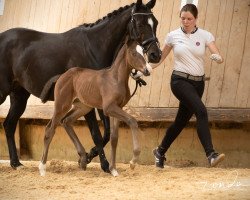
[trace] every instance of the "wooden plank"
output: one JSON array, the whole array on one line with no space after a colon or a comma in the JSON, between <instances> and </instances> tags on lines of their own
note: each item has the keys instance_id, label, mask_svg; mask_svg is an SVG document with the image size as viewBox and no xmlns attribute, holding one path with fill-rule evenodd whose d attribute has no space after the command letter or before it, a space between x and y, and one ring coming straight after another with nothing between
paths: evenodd
<instances>
[{"instance_id":1,"label":"wooden plank","mask_svg":"<svg viewBox=\"0 0 250 200\"><path fill-rule=\"evenodd\" d=\"M101 1L100 3L99 14L99 18L102 18L107 15L109 11L110 1L111 0L107 0L105 1Z\"/></svg>"},{"instance_id":2,"label":"wooden plank","mask_svg":"<svg viewBox=\"0 0 250 200\"><path fill-rule=\"evenodd\" d=\"M247 102L249 101L250 93L250 66L249 68L250 62L250 10L249 8L248 15L248 22L245 40L245 47L244 47L242 63L240 74L239 82L237 90L235 102L235 106L241 108L247 107ZM250 7L250 2L249 5Z\"/></svg>"},{"instance_id":3,"label":"wooden plank","mask_svg":"<svg viewBox=\"0 0 250 200\"><path fill-rule=\"evenodd\" d=\"M32 0L31 2L30 9L30 13L28 21L28 26L26 27L33 29L35 15L36 7L37 0Z\"/></svg>"},{"instance_id":4,"label":"wooden plank","mask_svg":"<svg viewBox=\"0 0 250 200\"><path fill-rule=\"evenodd\" d=\"M72 20L68 18L68 11L69 13L70 4L72 5L71 8L74 4L73 1L69 0L64 0L62 3L62 9L61 14L59 27L58 32L63 32L69 30L71 27L68 26L69 23L68 22Z\"/></svg>"},{"instance_id":5,"label":"wooden plank","mask_svg":"<svg viewBox=\"0 0 250 200\"><path fill-rule=\"evenodd\" d=\"M43 0L41 1L37 0L36 3L35 14L32 28L39 31L46 31L47 24L49 16L50 0Z\"/></svg>"},{"instance_id":6,"label":"wooden plank","mask_svg":"<svg viewBox=\"0 0 250 200\"><path fill-rule=\"evenodd\" d=\"M218 27L216 37L216 44L219 49L221 54L224 58L226 60L227 57L228 43L230 32L232 20L234 5L234 0L227 0L226 2L223 0L221 3L221 5L218 23ZM208 92L206 98L206 106L211 107L218 107L221 94L223 80L225 67L225 60L224 63L220 64L218 64L215 62L212 63L210 78L208 88Z\"/></svg>"},{"instance_id":7,"label":"wooden plank","mask_svg":"<svg viewBox=\"0 0 250 200\"><path fill-rule=\"evenodd\" d=\"M212 33L216 39L216 37L217 26L218 22L220 9L221 1L213 0L209 0L207 6L206 13L206 17L204 29ZM207 48L206 53L206 55L204 61L205 61L204 65L205 69L205 75L209 77L211 72L211 66L212 62L209 57L211 54ZM206 83L202 99L204 103L206 100L207 95L207 91L209 84L209 82L206 82Z\"/></svg>"},{"instance_id":8,"label":"wooden plank","mask_svg":"<svg viewBox=\"0 0 250 200\"><path fill-rule=\"evenodd\" d=\"M118 9L119 8L121 4L121 0L110 0L109 11L110 12L111 12Z\"/></svg>"},{"instance_id":9,"label":"wooden plank","mask_svg":"<svg viewBox=\"0 0 250 200\"><path fill-rule=\"evenodd\" d=\"M197 5L198 11L198 16L197 25L198 27L203 29L205 25L206 16L207 8L208 0L201 0L203 1L198 1L198 7Z\"/></svg>"},{"instance_id":10,"label":"wooden plank","mask_svg":"<svg viewBox=\"0 0 250 200\"><path fill-rule=\"evenodd\" d=\"M49 9L49 19L47 23L46 31L49 32L55 33L59 32L60 22L62 8L63 0L56 0L51 1Z\"/></svg>"},{"instance_id":11,"label":"wooden plank","mask_svg":"<svg viewBox=\"0 0 250 200\"><path fill-rule=\"evenodd\" d=\"M15 11L13 27L22 27L26 28L28 27L30 11L31 7L31 0L17 0L16 3L16 11Z\"/></svg>"},{"instance_id":12,"label":"wooden plank","mask_svg":"<svg viewBox=\"0 0 250 200\"><path fill-rule=\"evenodd\" d=\"M124 110L129 113L133 116L139 121L157 122L158 121L174 121L177 112L177 108L158 108L136 107L131 107L125 106ZM219 121L232 122L250 122L250 108L246 108L242 109L238 108L236 109L230 108L226 109L220 108L208 108L208 113L209 121L216 121L221 122ZM51 119L53 112L53 105L44 105L38 106L28 106L25 112L21 118L24 119ZM8 111L8 107L0 107L0 118L4 119ZM196 120L194 116L191 121ZM79 119L84 121L84 118Z\"/></svg>"},{"instance_id":13,"label":"wooden plank","mask_svg":"<svg viewBox=\"0 0 250 200\"><path fill-rule=\"evenodd\" d=\"M163 68L162 75L162 80L160 92L160 97L158 106L161 107L167 107L169 104L170 97L171 93L170 84L170 79L172 71L173 65L173 53L171 52L167 57L163 63L158 68ZM163 8L163 14L161 23L162 23L160 31L160 39L162 46L165 44L165 39L168 33L171 31L170 28L172 20L172 16L174 11L174 2L176 1L170 0L166 2L168 3L167 4L165 3ZM158 70L157 68L155 69Z\"/></svg>"},{"instance_id":14,"label":"wooden plank","mask_svg":"<svg viewBox=\"0 0 250 200\"><path fill-rule=\"evenodd\" d=\"M86 14L85 21L88 23L93 23L99 19L99 8L101 4L101 2L99 1L89 1L88 4L88 8Z\"/></svg>"},{"instance_id":15,"label":"wooden plank","mask_svg":"<svg viewBox=\"0 0 250 200\"><path fill-rule=\"evenodd\" d=\"M219 105L221 107L235 107L235 101L237 90L239 78L243 52L244 48L245 39L247 23L249 7L249 0L243 0L239 1L235 1L235 4L231 30L229 42L228 54L226 62L226 65L222 90L221 97Z\"/></svg>"},{"instance_id":16,"label":"wooden plank","mask_svg":"<svg viewBox=\"0 0 250 200\"><path fill-rule=\"evenodd\" d=\"M158 71L158 74L157 71L162 70L164 69L158 68L160 69L154 72L153 72L152 76L142 78L147 82L147 84L146 88L139 88L138 91L137 99L134 100L138 100L138 106L156 106L153 104L157 104L158 105L160 95L160 91L159 89L157 90L151 88L153 87L157 87L155 88L161 87L161 81L156 80L161 76L162 76L162 72L160 76ZM161 16L163 11L162 8L164 6L163 1L157 1L155 6L153 9L155 17L159 20L160 24L161 22ZM161 25L159 25L157 32L158 34ZM153 76L155 84L153 85ZM151 101L152 103L149 102Z\"/></svg>"},{"instance_id":17,"label":"wooden plank","mask_svg":"<svg viewBox=\"0 0 250 200\"><path fill-rule=\"evenodd\" d=\"M0 16L0 25L1 23L0 27L1 32L9 29L13 27L13 24L16 5L15 0L7 0L9 1L5 1L5 5L4 12L3 16Z\"/></svg>"},{"instance_id":18,"label":"wooden plank","mask_svg":"<svg viewBox=\"0 0 250 200\"><path fill-rule=\"evenodd\" d=\"M152 72L150 93L148 106L152 107L156 107L160 104L159 103L161 92L162 82L165 81L165 77L163 77L164 68L164 64L163 64L157 68ZM155 8L154 9L155 16L158 20L159 25L158 23L157 36L159 41L164 41L164 39L166 34L167 33L162 30L164 30L164 26L169 25L170 27L170 19L169 21L165 19L171 18L170 17L168 11L169 10L163 10L164 7L165 9L165 4L167 4L167 1L158 1ZM158 89L153 89L156 88Z\"/></svg>"},{"instance_id":19,"label":"wooden plank","mask_svg":"<svg viewBox=\"0 0 250 200\"><path fill-rule=\"evenodd\" d=\"M180 27L180 19L179 14L180 16L180 11L181 7L180 9L181 2L180 1L176 1L175 0L174 5L172 16L172 20L171 24L170 31L174 30ZM178 107L179 103L179 102L175 96L174 96L172 92L170 92L170 95L168 107ZM172 56L172 61L170 66L171 68L172 69L173 69L173 58ZM172 74L172 70L171 71Z\"/></svg>"}]
</instances>

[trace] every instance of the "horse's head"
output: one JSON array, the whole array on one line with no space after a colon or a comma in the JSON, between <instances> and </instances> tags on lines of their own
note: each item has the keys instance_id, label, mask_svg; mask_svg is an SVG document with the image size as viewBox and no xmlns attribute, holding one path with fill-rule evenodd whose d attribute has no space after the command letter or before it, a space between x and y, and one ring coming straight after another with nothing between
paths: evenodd
<instances>
[{"instance_id":1,"label":"horse's head","mask_svg":"<svg viewBox=\"0 0 250 200\"><path fill-rule=\"evenodd\" d=\"M152 70L151 66L148 63L145 59L144 57L143 48L135 41L130 40L130 41L127 42L127 48L126 59L128 64L130 65L132 71L132 69L134 69L143 73L143 75L148 76L149 76Z\"/></svg>"},{"instance_id":2,"label":"horse's head","mask_svg":"<svg viewBox=\"0 0 250 200\"><path fill-rule=\"evenodd\" d=\"M156 19L151 10L154 7L156 0L150 0L145 6L142 2L142 0L137 0L137 2L133 7L131 13L131 19L128 26L130 39L135 40L138 42L143 49L143 53L147 54L148 61L154 63L156 63L160 61L161 57L161 51L160 49L158 40L156 36L156 31L158 23L157 19Z\"/></svg>"}]
</instances>

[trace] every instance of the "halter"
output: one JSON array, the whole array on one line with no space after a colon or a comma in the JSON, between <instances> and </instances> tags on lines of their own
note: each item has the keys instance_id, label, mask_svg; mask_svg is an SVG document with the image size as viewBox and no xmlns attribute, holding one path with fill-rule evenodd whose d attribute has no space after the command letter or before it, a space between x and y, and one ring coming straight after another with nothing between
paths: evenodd
<instances>
[{"instance_id":1,"label":"halter","mask_svg":"<svg viewBox=\"0 0 250 200\"><path fill-rule=\"evenodd\" d=\"M159 48L160 48L158 40L155 36L154 31L153 33L153 28L152 30L152 35L154 35L150 38L146 39L140 43L140 45L143 49L143 53L147 53L149 49L153 43L156 43ZM148 16L149 15L153 15L153 13L152 12L148 13L135 13L135 11L136 10L132 9L131 14L131 23L133 24L132 28L134 29L133 32L133 33L135 37L135 38L139 38L139 36L138 32L136 28L136 26L134 26L135 19L134 18L135 15L144 15Z\"/></svg>"}]
</instances>

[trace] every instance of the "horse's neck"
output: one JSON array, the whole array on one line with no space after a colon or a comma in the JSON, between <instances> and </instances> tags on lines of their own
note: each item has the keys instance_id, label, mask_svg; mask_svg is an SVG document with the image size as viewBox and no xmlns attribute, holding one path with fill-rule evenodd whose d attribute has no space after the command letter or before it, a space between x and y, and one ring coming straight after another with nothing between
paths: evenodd
<instances>
[{"instance_id":1,"label":"horse's neck","mask_svg":"<svg viewBox=\"0 0 250 200\"><path fill-rule=\"evenodd\" d=\"M131 15L131 7L116 16L112 16L112 17L101 22L89 28L84 26L76 28L75 31L82 31L82 40L80 38L79 41L83 41L89 40L83 44L88 48L90 53L91 51L93 55L98 62L102 62L102 67L110 66L115 58L117 53L121 47L127 33L127 25L130 19ZM76 34L71 34L74 35Z\"/></svg>"},{"instance_id":2,"label":"horse's neck","mask_svg":"<svg viewBox=\"0 0 250 200\"><path fill-rule=\"evenodd\" d=\"M108 21L102 24L98 27L95 29L90 30L91 34L93 40L99 39L100 41L99 46L101 46L105 45L105 52L118 52L118 48L122 48L121 47L127 33L127 26L131 16L131 8L128 9L123 11L123 12L116 16L111 17ZM104 51L102 54L105 55Z\"/></svg>"},{"instance_id":3,"label":"horse's neck","mask_svg":"<svg viewBox=\"0 0 250 200\"><path fill-rule=\"evenodd\" d=\"M119 52L113 64L112 65L110 70L113 75L118 77L116 77L119 83L124 83L126 84L128 82L129 76L131 72L131 70L130 66L127 61L126 56L126 48L124 44L123 46Z\"/></svg>"}]
</instances>

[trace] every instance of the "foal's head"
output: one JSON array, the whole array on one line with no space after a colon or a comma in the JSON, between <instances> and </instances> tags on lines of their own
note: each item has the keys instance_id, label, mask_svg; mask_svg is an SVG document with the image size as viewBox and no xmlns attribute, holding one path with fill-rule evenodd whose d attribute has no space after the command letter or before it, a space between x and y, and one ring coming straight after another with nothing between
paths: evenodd
<instances>
[{"instance_id":1,"label":"foal's head","mask_svg":"<svg viewBox=\"0 0 250 200\"><path fill-rule=\"evenodd\" d=\"M127 63L130 65L131 69L134 69L139 71L143 73L143 75L148 76L150 75L150 73L152 70L151 66L146 61L144 57L143 50L143 48L135 41L128 41L127 44L127 57L126 55Z\"/></svg>"}]
</instances>

